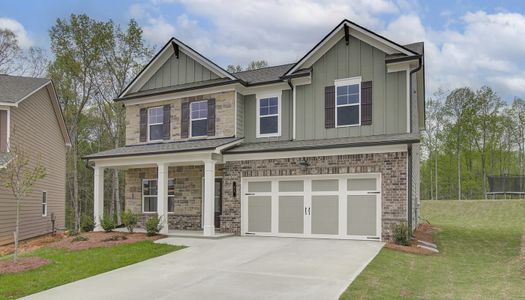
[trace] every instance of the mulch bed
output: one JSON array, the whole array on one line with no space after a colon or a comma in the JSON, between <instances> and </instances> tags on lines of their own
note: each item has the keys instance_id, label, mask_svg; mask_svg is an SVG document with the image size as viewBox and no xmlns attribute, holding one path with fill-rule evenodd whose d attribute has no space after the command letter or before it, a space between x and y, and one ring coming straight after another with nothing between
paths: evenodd
<instances>
[{"instance_id":1,"label":"mulch bed","mask_svg":"<svg viewBox=\"0 0 525 300\"><path fill-rule=\"evenodd\" d=\"M29 239L19 242L19 254L23 253L33 251L38 249L49 244L60 240L64 238L64 233L60 232L54 235L49 234ZM14 243L2 246L0 246L0 256L2 256L14 253Z\"/></svg>"},{"instance_id":2,"label":"mulch bed","mask_svg":"<svg viewBox=\"0 0 525 300\"><path fill-rule=\"evenodd\" d=\"M417 240L421 240L426 242L435 243L433 238L433 234L440 230L427 223L420 223L416 229L413 234L415 239L411 241L411 245L409 246L398 245L392 242L388 242L385 246L385 248L391 249L408 253L423 255L432 255L437 254L429 250L423 248L417 247Z\"/></svg>"},{"instance_id":3,"label":"mulch bed","mask_svg":"<svg viewBox=\"0 0 525 300\"><path fill-rule=\"evenodd\" d=\"M31 270L51 263L51 261L41 257L21 257L23 258L18 258L16 262L11 259L0 260L0 274L16 273Z\"/></svg>"},{"instance_id":4,"label":"mulch bed","mask_svg":"<svg viewBox=\"0 0 525 300\"><path fill-rule=\"evenodd\" d=\"M133 233L111 232L90 232L86 233L82 233L76 236L71 236L47 245L51 248L74 250L81 250L99 247L109 247L122 244L128 244L146 240L156 240L166 237L162 235L148 236L144 233Z\"/></svg>"}]
</instances>

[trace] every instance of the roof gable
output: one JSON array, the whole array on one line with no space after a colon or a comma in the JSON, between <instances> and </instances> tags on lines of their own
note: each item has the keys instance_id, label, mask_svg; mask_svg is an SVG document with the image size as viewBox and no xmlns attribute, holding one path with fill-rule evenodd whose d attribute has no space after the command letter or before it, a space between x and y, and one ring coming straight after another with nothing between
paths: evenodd
<instances>
[{"instance_id":1,"label":"roof gable","mask_svg":"<svg viewBox=\"0 0 525 300\"><path fill-rule=\"evenodd\" d=\"M334 46L335 46L340 39L345 37L346 33L365 42L374 47L377 48L390 55L395 54L400 54L406 56L417 56L417 53L380 35L373 32L350 21L345 19L338 25L315 46L302 58L287 71L285 75L290 75L301 68L309 68L321 57Z\"/></svg>"},{"instance_id":2,"label":"roof gable","mask_svg":"<svg viewBox=\"0 0 525 300\"><path fill-rule=\"evenodd\" d=\"M50 80L46 78L39 78L15 76L0 74L0 103L4 105L15 105L29 96L33 93L37 91L42 87L49 84Z\"/></svg>"},{"instance_id":3,"label":"roof gable","mask_svg":"<svg viewBox=\"0 0 525 300\"><path fill-rule=\"evenodd\" d=\"M171 38L130 83L122 92L119 96L119 98L126 96L127 94L143 90L193 82L219 78L226 78L234 80L236 78L220 67L191 48L175 38ZM195 76L195 70L202 75ZM185 69L179 73L178 67ZM176 72L178 76L170 76Z\"/></svg>"}]
</instances>

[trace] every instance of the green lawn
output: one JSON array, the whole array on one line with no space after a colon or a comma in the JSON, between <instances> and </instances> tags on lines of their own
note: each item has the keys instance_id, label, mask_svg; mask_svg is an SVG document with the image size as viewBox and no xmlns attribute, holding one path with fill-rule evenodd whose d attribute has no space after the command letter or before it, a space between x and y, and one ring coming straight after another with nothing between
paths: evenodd
<instances>
[{"instance_id":1,"label":"green lawn","mask_svg":"<svg viewBox=\"0 0 525 300\"><path fill-rule=\"evenodd\" d=\"M52 264L30 271L14 274L4 275L0 275L0 299L13 299L61 285L135 263L180 249L180 247L162 244L156 244L151 241L142 241L137 243L121 245L109 248L96 248L77 251L73 251L44 248L32 252L27 256L38 256L53 260Z\"/></svg>"},{"instance_id":2,"label":"green lawn","mask_svg":"<svg viewBox=\"0 0 525 300\"><path fill-rule=\"evenodd\" d=\"M383 249L379 254L342 295L340 299L393 299L398 298L421 299L525 299L525 275L520 274L520 269L525 266L525 259L520 258L520 239L525 230L525 200L500 200L496 201L422 201L422 217L427 219L442 230L435 236L441 254L434 256L419 256Z\"/></svg>"}]
</instances>

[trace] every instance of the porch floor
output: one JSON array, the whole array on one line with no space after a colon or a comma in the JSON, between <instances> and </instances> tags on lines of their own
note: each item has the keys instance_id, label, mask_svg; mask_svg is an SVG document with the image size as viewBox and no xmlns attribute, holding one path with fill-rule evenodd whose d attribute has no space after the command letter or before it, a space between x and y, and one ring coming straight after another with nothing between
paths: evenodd
<instances>
[{"instance_id":1,"label":"porch floor","mask_svg":"<svg viewBox=\"0 0 525 300\"><path fill-rule=\"evenodd\" d=\"M166 235L170 237L178 237L193 238L216 239L224 238L229 237L235 235L233 233L229 233L215 232L215 235L211 236L204 236L203 231L201 230L169 230L167 234ZM147 231L143 228L136 228L135 227L134 232L144 233ZM120 232L127 232L129 231L125 228L117 228L113 231Z\"/></svg>"}]
</instances>

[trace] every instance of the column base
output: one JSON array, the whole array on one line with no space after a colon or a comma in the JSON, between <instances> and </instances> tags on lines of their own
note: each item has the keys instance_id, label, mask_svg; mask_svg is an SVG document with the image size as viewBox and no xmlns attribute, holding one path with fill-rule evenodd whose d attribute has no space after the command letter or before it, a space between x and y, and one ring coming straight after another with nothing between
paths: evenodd
<instances>
[{"instance_id":1,"label":"column base","mask_svg":"<svg viewBox=\"0 0 525 300\"><path fill-rule=\"evenodd\" d=\"M215 235L215 227L213 226L204 226L203 229L203 235L206 236L210 236Z\"/></svg>"},{"instance_id":2,"label":"column base","mask_svg":"<svg viewBox=\"0 0 525 300\"><path fill-rule=\"evenodd\" d=\"M97 232L101 232L105 230L100 226L95 226L94 230L92 231Z\"/></svg>"},{"instance_id":3,"label":"column base","mask_svg":"<svg viewBox=\"0 0 525 300\"><path fill-rule=\"evenodd\" d=\"M165 224L161 230L160 229L159 234L167 235L169 231L168 224Z\"/></svg>"}]
</instances>

